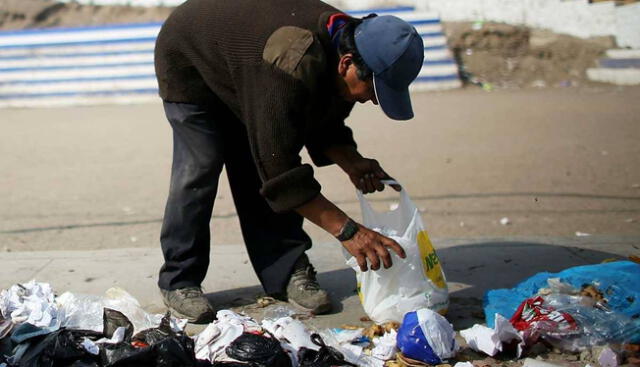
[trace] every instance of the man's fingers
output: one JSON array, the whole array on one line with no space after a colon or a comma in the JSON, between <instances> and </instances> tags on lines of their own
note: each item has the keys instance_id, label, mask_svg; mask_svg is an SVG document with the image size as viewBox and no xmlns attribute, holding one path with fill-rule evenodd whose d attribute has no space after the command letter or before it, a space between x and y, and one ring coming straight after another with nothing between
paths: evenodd
<instances>
[{"instance_id":1,"label":"man's fingers","mask_svg":"<svg viewBox=\"0 0 640 367\"><path fill-rule=\"evenodd\" d=\"M356 258L356 260L362 272L366 272L368 270L367 267L367 262L364 256L362 255L357 255Z\"/></svg>"},{"instance_id":2,"label":"man's fingers","mask_svg":"<svg viewBox=\"0 0 640 367\"><path fill-rule=\"evenodd\" d=\"M385 246L390 247L396 254L402 258L406 258L406 254L404 250L396 241L389 239L388 238L385 242Z\"/></svg>"},{"instance_id":3,"label":"man's fingers","mask_svg":"<svg viewBox=\"0 0 640 367\"><path fill-rule=\"evenodd\" d=\"M374 270L378 270L380 267L380 262L378 257L375 251L368 251L367 254L367 258L369 261L370 265L370 269L376 271Z\"/></svg>"},{"instance_id":4,"label":"man's fingers","mask_svg":"<svg viewBox=\"0 0 640 367\"><path fill-rule=\"evenodd\" d=\"M383 246L377 246L376 249L377 254L382 261L384 267L388 269L389 268L393 265L391 257L387 249Z\"/></svg>"},{"instance_id":5,"label":"man's fingers","mask_svg":"<svg viewBox=\"0 0 640 367\"><path fill-rule=\"evenodd\" d=\"M400 192L402 189L401 185L397 184L392 184L390 185L395 191ZM395 179L387 174L386 175L386 171L385 173L385 177L382 177L386 180L390 180L395 181Z\"/></svg>"},{"instance_id":6,"label":"man's fingers","mask_svg":"<svg viewBox=\"0 0 640 367\"><path fill-rule=\"evenodd\" d=\"M358 180L358 189L364 193L364 194L368 194L366 182L364 176Z\"/></svg>"},{"instance_id":7,"label":"man's fingers","mask_svg":"<svg viewBox=\"0 0 640 367\"><path fill-rule=\"evenodd\" d=\"M377 176L378 175L371 174L371 177L370 175L372 185L376 191L383 191L384 189L384 185Z\"/></svg>"},{"instance_id":8,"label":"man's fingers","mask_svg":"<svg viewBox=\"0 0 640 367\"><path fill-rule=\"evenodd\" d=\"M381 169L376 173L379 179L390 180L394 181L396 180L383 170ZM391 185L390 185L394 190L398 192L402 190L402 187L398 184L393 184Z\"/></svg>"},{"instance_id":9,"label":"man's fingers","mask_svg":"<svg viewBox=\"0 0 640 367\"><path fill-rule=\"evenodd\" d=\"M366 194L370 193L374 191L374 187L373 186L370 178L368 174L365 174L361 180L362 186L363 186L363 190L362 191Z\"/></svg>"},{"instance_id":10,"label":"man's fingers","mask_svg":"<svg viewBox=\"0 0 640 367\"><path fill-rule=\"evenodd\" d=\"M373 175L374 174L367 174L367 178L368 186L370 191L368 192L372 192L376 191L377 188L375 183L375 179Z\"/></svg>"}]
</instances>

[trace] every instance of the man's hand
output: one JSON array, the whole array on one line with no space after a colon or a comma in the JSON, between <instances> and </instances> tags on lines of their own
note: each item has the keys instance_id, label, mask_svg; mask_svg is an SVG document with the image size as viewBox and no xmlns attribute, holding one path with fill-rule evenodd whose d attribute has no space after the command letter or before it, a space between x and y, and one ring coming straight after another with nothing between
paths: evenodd
<instances>
[{"instance_id":1,"label":"man's hand","mask_svg":"<svg viewBox=\"0 0 640 367\"><path fill-rule=\"evenodd\" d=\"M384 189L384 185L380 180L393 180L381 167L375 159L362 158L353 159L345 168L343 168L356 188L366 194L376 191L381 191ZM400 191L401 187L398 185L391 185L396 191Z\"/></svg>"},{"instance_id":2,"label":"man's hand","mask_svg":"<svg viewBox=\"0 0 640 367\"><path fill-rule=\"evenodd\" d=\"M325 154L345 171L354 185L361 191L366 194L376 191L382 191L385 187L379 180L393 180L381 167L376 160L364 158L353 146L347 145L341 145L337 146L333 146L325 150ZM391 185L397 191L401 190L400 185Z\"/></svg>"},{"instance_id":3,"label":"man's hand","mask_svg":"<svg viewBox=\"0 0 640 367\"><path fill-rule=\"evenodd\" d=\"M402 258L407 257L402 247L395 241L359 224L359 229L352 239L341 243L346 248L349 253L355 257L360 268L363 272L368 270L367 264L367 260L369 261L371 270L378 270L380 267L380 258L385 268L392 267L392 260L389 252L389 248L391 249Z\"/></svg>"}]
</instances>

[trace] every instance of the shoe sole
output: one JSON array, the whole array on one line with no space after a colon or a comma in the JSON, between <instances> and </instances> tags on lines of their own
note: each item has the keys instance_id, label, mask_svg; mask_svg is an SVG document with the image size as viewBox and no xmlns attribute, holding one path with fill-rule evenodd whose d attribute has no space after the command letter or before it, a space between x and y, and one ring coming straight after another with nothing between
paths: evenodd
<instances>
[{"instance_id":1,"label":"shoe sole","mask_svg":"<svg viewBox=\"0 0 640 367\"><path fill-rule=\"evenodd\" d=\"M199 318L193 318L183 314L179 312L174 309L170 308L170 311L171 309L173 315L174 315L178 318L186 319L188 323L197 324L208 324L214 321L215 320L215 316L213 313L201 315Z\"/></svg>"},{"instance_id":2,"label":"shoe sole","mask_svg":"<svg viewBox=\"0 0 640 367\"><path fill-rule=\"evenodd\" d=\"M195 324L207 324L212 322L216 319L214 311L203 313L199 317L195 318L191 316L186 315L178 311L172 307L163 302L168 309L170 310L172 315L178 318L185 319L190 323Z\"/></svg>"},{"instance_id":3,"label":"shoe sole","mask_svg":"<svg viewBox=\"0 0 640 367\"><path fill-rule=\"evenodd\" d=\"M315 308L309 308L302 305L298 303L291 299L288 299L288 302L298 308L311 313L315 315L318 315L325 314L331 311L332 307L331 303L321 305Z\"/></svg>"}]
</instances>

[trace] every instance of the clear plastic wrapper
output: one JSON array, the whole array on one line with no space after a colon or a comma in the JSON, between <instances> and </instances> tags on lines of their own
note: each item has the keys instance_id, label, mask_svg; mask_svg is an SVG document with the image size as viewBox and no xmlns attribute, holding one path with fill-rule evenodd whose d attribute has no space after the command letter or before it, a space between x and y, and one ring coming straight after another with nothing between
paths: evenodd
<instances>
[{"instance_id":1,"label":"clear plastic wrapper","mask_svg":"<svg viewBox=\"0 0 640 367\"><path fill-rule=\"evenodd\" d=\"M122 289L118 288L111 288L105 292L105 297L91 295L77 294L67 292L56 298L56 302L61 316L62 322L61 326L72 329L92 330L98 332L103 332L103 309L106 308L112 309L120 312L126 316L134 326L134 333L147 329L157 327L162 319L163 315L155 315L144 311L138 301L128 293ZM172 319L172 328L176 330L182 330L185 324L184 320Z\"/></svg>"},{"instance_id":2,"label":"clear plastic wrapper","mask_svg":"<svg viewBox=\"0 0 640 367\"><path fill-rule=\"evenodd\" d=\"M524 341L528 345L533 345L540 337L559 348L569 351L576 351L608 343L626 343L637 338L640 333L640 320L632 318L621 313L612 311L595 301L590 297L552 293L544 296L539 296L525 300L511 319L514 326L523 332Z\"/></svg>"}]
</instances>

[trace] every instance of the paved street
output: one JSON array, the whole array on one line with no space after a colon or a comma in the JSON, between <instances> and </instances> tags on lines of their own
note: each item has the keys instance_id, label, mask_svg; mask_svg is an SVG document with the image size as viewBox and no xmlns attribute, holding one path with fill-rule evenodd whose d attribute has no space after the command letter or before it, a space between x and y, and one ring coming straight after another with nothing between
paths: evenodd
<instances>
[{"instance_id":1,"label":"paved street","mask_svg":"<svg viewBox=\"0 0 640 367\"><path fill-rule=\"evenodd\" d=\"M622 258L640 252L640 164L640 88L521 90L488 92L468 90L414 96L417 119L409 122L390 122L374 106L358 106L349 121L364 154L377 158L389 173L401 181L419 207L441 258L451 290L452 304L448 317L458 329L479 322L483 294L488 289L513 286L521 280L540 271L558 271L571 266ZM171 135L159 104L145 105L2 111L0 153L0 289L34 278L52 283L56 291L101 294L112 285L125 288L151 312L163 310L155 285L160 258L158 235L168 182L171 154ZM244 250L228 186L224 177L214 212L212 266L204 285L214 303L237 308L256 315L270 311L252 308L261 291ZM312 225L307 228L317 244L310 254L320 273L318 278L333 294L337 313L309 321L318 327L356 322L363 313L356 296L353 272L346 268L338 243ZM315 171L326 195L353 216L359 217L358 202L348 179L335 166ZM391 191L370 196L378 209L390 208L398 199ZM509 225L499 224L507 216ZM591 234L577 237L576 232Z\"/></svg>"},{"instance_id":2,"label":"paved street","mask_svg":"<svg viewBox=\"0 0 640 367\"><path fill-rule=\"evenodd\" d=\"M462 90L443 93L417 94L414 98L417 119L407 122L390 121L373 105L358 105L349 121L363 154L379 159L385 169L402 183L420 208L434 238L463 238L515 236L574 236L576 232L605 235L640 235L640 103L640 88L604 88L596 89L554 89L499 91ZM2 111L0 150L0 250L13 251L110 249L135 247L156 248L168 183L171 157L171 132L159 104ZM227 182L223 176L214 212L213 244L242 244L242 240ZM337 167L316 169L324 194L350 214L359 218L359 208L352 185ZM388 208L397 199L390 191L371 196L381 208ZM321 230L309 224L309 232L319 243L332 240ZM508 216L510 224L503 227L498 221Z\"/></svg>"}]
</instances>

